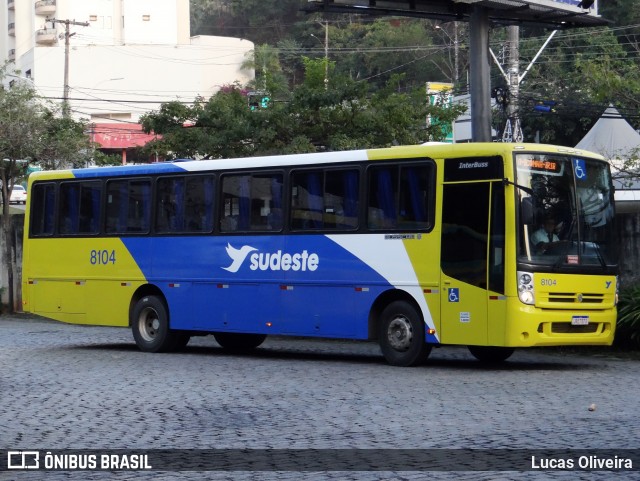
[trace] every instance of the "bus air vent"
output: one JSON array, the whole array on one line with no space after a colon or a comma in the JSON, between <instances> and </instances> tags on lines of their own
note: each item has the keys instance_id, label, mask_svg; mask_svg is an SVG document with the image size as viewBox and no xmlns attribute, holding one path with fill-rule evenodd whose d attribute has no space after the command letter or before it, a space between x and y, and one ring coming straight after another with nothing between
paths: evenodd
<instances>
[{"instance_id":1,"label":"bus air vent","mask_svg":"<svg viewBox=\"0 0 640 481\"><path fill-rule=\"evenodd\" d=\"M548 301L558 303L574 303L595 304L599 304L603 303L604 298L604 294L586 293L569 293L549 292L548 295Z\"/></svg>"},{"instance_id":2,"label":"bus air vent","mask_svg":"<svg viewBox=\"0 0 640 481\"><path fill-rule=\"evenodd\" d=\"M593 333L597 332L600 325L599 323L591 323L587 325L576 326L569 323L563 322L553 322L551 326L552 333L582 334Z\"/></svg>"}]
</instances>

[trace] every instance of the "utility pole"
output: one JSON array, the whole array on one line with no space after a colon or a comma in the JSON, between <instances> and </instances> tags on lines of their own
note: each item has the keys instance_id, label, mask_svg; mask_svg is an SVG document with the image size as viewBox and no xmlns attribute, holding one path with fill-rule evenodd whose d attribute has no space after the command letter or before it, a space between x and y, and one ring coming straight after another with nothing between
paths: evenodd
<instances>
[{"instance_id":1,"label":"utility pole","mask_svg":"<svg viewBox=\"0 0 640 481\"><path fill-rule=\"evenodd\" d=\"M521 75L519 71L519 27L515 26L510 26L508 32L508 41L509 59L507 65L507 72L502 68L498 59L491 49L490 52L491 56L508 84L510 97L506 111L507 115L507 119L502 138L502 142L522 142L523 136L519 116L519 104L518 100L519 92L519 85L531 69L541 54L558 31L556 29L552 32Z\"/></svg>"},{"instance_id":2,"label":"utility pole","mask_svg":"<svg viewBox=\"0 0 640 481\"><path fill-rule=\"evenodd\" d=\"M70 42L70 37L76 33L70 33L70 26L72 25L89 27L89 22L77 22L74 20L59 20L54 18L47 20L53 23L54 28L56 23L60 23L65 25L65 51L64 74L63 104L63 117L69 117L69 106L68 102L69 96L69 64Z\"/></svg>"},{"instance_id":3,"label":"utility pole","mask_svg":"<svg viewBox=\"0 0 640 481\"><path fill-rule=\"evenodd\" d=\"M325 77L324 81L325 85L325 90L329 89L328 88L328 81L329 83L328 74L328 58L329 36L329 25L328 21L325 21L325 43L324 47L325 57Z\"/></svg>"},{"instance_id":4,"label":"utility pole","mask_svg":"<svg viewBox=\"0 0 640 481\"><path fill-rule=\"evenodd\" d=\"M329 22L325 20L324 22L316 22L324 26L324 61L325 67L324 82L324 86L325 90L328 90L328 85L329 81L328 77L329 69L328 59L329 39ZM321 42L321 40L315 35L310 33L310 36Z\"/></svg>"},{"instance_id":5,"label":"utility pole","mask_svg":"<svg viewBox=\"0 0 640 481\"><path fill-rule=\"evenodd\" d=\"M489 31L490 25L488 8L473 5L470 20L469 40L470 44L470 92L471 96L472 142L492 142L491 123L491 111L489 57Z\"/></svg>"},{"instance_id":6,"label":"utility pole","mask_svg":"<svg viewBox=\"0 0 640 481\"><path fill-rule=\"evenodd\" d=\"M506 109L507 117L507 123L503 135L503 142L523 142L523 134L519 117L519 86L520 82L519 71L519 26L509 26L507 32L507 42L509 58L507 68L507 78L509 90L509 102Z\"/></svg>"},{"instance_id":7,"label":"utility pole","mask_svg":"<svg viewBox=\"0 0 640 481\"><path fill-rule=\"evenodd\" d=\"M454 50L454 69L452 77L452 82L454 85L454 90L458 87L459 77L459 57L458 22L454 20L453 24L454 34L453 39L450 35L445 28L440 25L435 25L435 29L443 33L447 39L449 43L449 45L453 44Z\"/></svg>"},{"instance_id":8,"label":"utility pole","mask_svg":"<svg viewBox=\"0 0 640 481\"><path fill-rule=\"evenodd\" d=\"M454 89L458 88L459 76L459 50L458 27L458 22L454 20Z\"/></svg>"}]
</instances>

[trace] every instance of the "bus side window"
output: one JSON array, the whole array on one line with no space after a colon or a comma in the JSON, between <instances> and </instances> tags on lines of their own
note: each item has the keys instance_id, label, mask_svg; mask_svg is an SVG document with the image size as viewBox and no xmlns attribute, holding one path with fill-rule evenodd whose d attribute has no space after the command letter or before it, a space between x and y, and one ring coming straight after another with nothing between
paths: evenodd
<instances>
[{"instance_id":1,"label":"bus side window","mask_svg":"<svg viewBox=\"0 0 640 481\"><path fill-rule=\"evenodd\" d=\"M32 236L49 236L53 234L54 230L54 223L56 195L55 185L51 183L35 183L32 188L31 213L30 232Z\"/></svg>"},{"instance_id":2,"label":"bus side window","mask_svg":"<svg viewBox=\"0 0 640 481\"><path fill-rule=\"evenodd\" d=\"M155 228L157 233L182 232L184 229L183 221L184 215L184 179L181 177L160 178L157 183L156 210Z\"/></svg>"},{"instance_id":3,"label":"bus side window","mask_svg":"<svg viewBox=\"0 0 640 481\"><path fill-rule=\"evenodd\" d=\"M189 232L210 232L212 228L213 188L213 177L209 176L197 176L199 177L187 178L186 185L185 216L185 229Z\"/></svg>"},{"instance_id":4,"label":"bus side window","mask_svg":"<svg viewBox=\"0 0 640 481\"><path fill-rule=\"evenodd\" d=\"M60 199L58 223L58 233L67 235L77 234L79 229L79 191L80 185L76 182L65 182L60 185Z\"/></svg>"},{"instance_id":5,"label":"bus side window","mask_svg":"<svg viewBox=\"0 0 640 481\"><path fill-rule=\"evenodd\" d=\"M127 223L127 232L143 233L148 232L150 225L151 203L151 186L149 181L143 180L130 182L130 199Z\"/></svg>"},{"instance_id":6,"label":"bus side window","mask_svg":"<svg viewBox=\"0 0 640 481\"><path fill-rule=\"evenodd\" d=\"M315 171L302 171L293 173L292 178L291 203L292 207L291 218L291 225L293 229L319 229L323 227L323 177L321 172Z\"/></svg>"},{"instance_id":7,"label":"bus side window","mask_svg":"<svg viewBox=\"0 0 640 481\"><path fill-rule=\"evenodd\" d=\"M223 202L221 202L220 225L221 232L234 232L240 230L247 230L250 215L249 210L250 200L249 196L250 188L250 176L246 175L228 175L222 177L222 188Z\"/></svg>"},{"instance_id":8,"label":"bus side window","mask_svg":"<svg viewBox=\"0 0 640 481\"><path fill-rule=\"evenodd\" d=\"M291 228L299 230L336 230L340 229L353 230L358 228L359 192L359 170L331 169L323 171L297 171L292 174L291 201Z\"/></svg>"},{"instance_id":9,"label":"bus side window","mask_svg":"<svg viewBox=\"0 0 640 481\"><path fill-rule=\"evenodd\" d=\"M107 206L106 233L148 233L150 222L151 200L151 186L149 180L115 180L107 182Z\"/></svg>"},{"instance_id":10,"label":"bus side window","mask_svg":"<svg viewBox=\"0 0 640 481\"><path fill-rule=\"evenodd\" d=\"M102 182L96 181L94 182L83 182L80 186L80 205L79 210L80 214L79 225L79 233L86 234L97 234L99 231L99 224L101 212Z\"/></svg>"},{"instance_id":11,"label":"bus side window","mask_svg":"<svg viewBox=\"0 0 640 481\"><path fill-rule=\"evenodd\" d=\"M398 228L407 229L427 229L431 227L429 215L429 210L430 190L431 184L429 180L433 176L431 167L423 164L418 166L401 166L399 197L399 209Z\"/></svg>"},{"instance_id":12,"label":"bus side window","mask_svg":"<svg viewBox=\"0 0 640 481\"><path fill-rule=\"evenodd\" d=\"M230 175L222 177L222 201L220 209L220 228L222 232L280 230L282 226L282 174L256 174L254 175Z\"/></svg>"},{"instance_id":13,"label":"bus side window","mask_svg":"<svg viewBox=\"0 0 640 481\"><path fill-rule=\"evenodd\" d=\"M283 204L284 200L283 193L283 179L281 175L270 177L271 204L267 213L267 223L269 230L274 230L278 231L282 229L283 225Z\"/></svg>"},{"instance_id":14,"label":"bus side window","mask_svg":"<svg viewBox=\"0 0 640 481\"><path fill-rule=\"evenodd\" d=\"M369 228L374 229L382 229L395 228L397 219L397 167L387 166L383 167L369 168L369 199L368 222Z\"/></svg>"},{"instance_id":15,"label":"bus side window","mask_svg":"<svg viewBox=\"0 0 640 481\"><path fill-rule=\"evenodd\" d=\"M355 170L338 170L334 171L326 171L325 176L324 203L324 228L347 229L356 229L358 226L358 206L359 184L359 172Z\"/></svg>"},{"instance_id":16,"label":"bus side window","mask_svg":"<svg viewBox=\"0 0 640 481\"><path fill-rule=\"evenodd\" d=\"M368 170L368 228L375 230L425 230L430 229L433 224L432 219L432 207L430 203L434 189L434 169L432 164L417 164L408 162L402 164L371 167Z\"/></svg>"},{"instance_id":17,"label":"bus side window","mask_svg":"<svg viewBox=\"0 0 640 481\"><path fill-rule=\"evenodd\" d=\"M252 175L250 197L251 213L250 230L255 231L263 231L280 230L282 227L282 207L283 201L282 197L283 193L282 184L283 182L281 174L275 174L270 173L266 174Z\"/></svg>"}]
</instances>

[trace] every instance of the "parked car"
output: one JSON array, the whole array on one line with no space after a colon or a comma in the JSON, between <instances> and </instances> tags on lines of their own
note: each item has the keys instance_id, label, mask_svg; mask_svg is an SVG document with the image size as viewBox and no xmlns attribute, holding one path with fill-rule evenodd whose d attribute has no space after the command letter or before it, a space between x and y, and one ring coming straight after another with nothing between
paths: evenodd
<instances>
[{"instance_id":1,"label":"parked car","mask_svg":"<svg viewBox=\"0 0 640 481\"><path fill-rule=\"evenodd\" d=\"M14 185L10 195L9 204L26 204L27 197L27 193L25 188L20 185Z\"/></svg>"}]
</instances>

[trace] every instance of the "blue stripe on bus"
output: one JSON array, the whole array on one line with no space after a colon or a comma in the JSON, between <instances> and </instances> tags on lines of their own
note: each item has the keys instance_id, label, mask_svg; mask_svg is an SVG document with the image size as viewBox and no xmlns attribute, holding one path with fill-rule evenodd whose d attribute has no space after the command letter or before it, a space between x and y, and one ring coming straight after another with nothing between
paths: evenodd
<instances>
[{"instance_id":1,"label":"blue stripe on bus","mask_svg":"<svg viewBox=\"0 0 640 481\"><path fill-rule=\"evenodd\" d=\"M92 178L108 176L135 175L163 174L168 173L183 173L187 172L185 169L172 163L153 163L155 164L120 166L95 168L75 169L71 170L75 178Z\"/></svg>"},{"instance_id":2,"label":"blue stripe on bus","mask_svg":"<svg viewBox=\"0 0 640 481\"><path fill-rule=\"evenodd\" d=\"M362 339L368 338L368 311L375 298L381 293L393 287L377 272L350 253L323 235L306 235L302 236L265 236L142 238L122 238L148 282L161 288L169 304L171 324L174 329L214 330L319 336L329 336ZM153 265L153 258L159 261L157 265ZM369 289L356 289L365 286Z\"/></svg>"}]
</instances>

